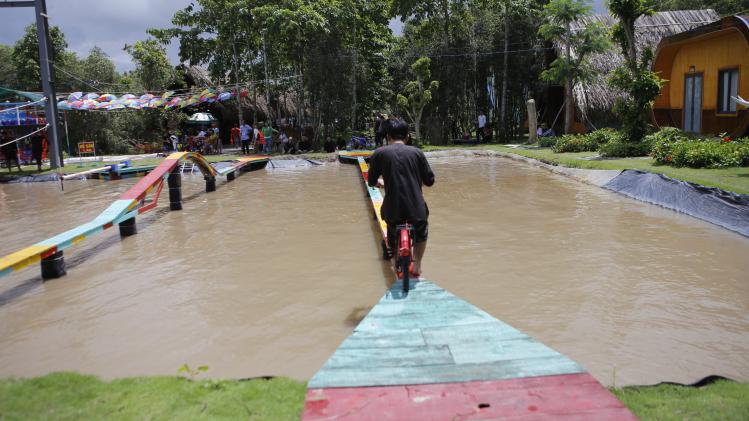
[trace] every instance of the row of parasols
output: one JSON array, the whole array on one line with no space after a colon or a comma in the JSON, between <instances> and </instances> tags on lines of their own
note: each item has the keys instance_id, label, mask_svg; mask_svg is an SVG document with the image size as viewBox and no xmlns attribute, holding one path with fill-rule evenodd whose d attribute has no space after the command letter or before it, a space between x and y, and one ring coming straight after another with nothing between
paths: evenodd
<instances>
[{"instance_id":1,"label":"row of parasols","mask_svg":"<svg viewBox=\"0 0 749 421\"><path fill-rule=\"evenodd\" d=\"M151 94L144 94L139 97L131 94L125 94L119 97L112 94L106 94L73 92L65 100L58 101L58 110L95 110L106 111L124 109L139 109L160 108L165 109L180 108L207 103L226 101L235 95L231 92L218 92L212 88L207 88L200 92L189 95L175 95L175 91L168 91L159 96Z\"/></svg>"}]
</instances>

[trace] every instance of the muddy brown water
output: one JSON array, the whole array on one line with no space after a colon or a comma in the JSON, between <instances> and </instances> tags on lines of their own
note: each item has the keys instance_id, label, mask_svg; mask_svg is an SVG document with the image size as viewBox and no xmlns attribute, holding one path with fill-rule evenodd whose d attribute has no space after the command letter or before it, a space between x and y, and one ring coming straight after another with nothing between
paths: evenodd
<instances>
[{"instance_id":1,"label":"muddy brown water","mask_svg":"<svg viewBox=\"0 0 749 421\"><path fill-rule=\"evenodd\" d=\"M183 363L209 366L207 377L244 378L279 374L305 380L311 377L382 295L390 278L382 261L376 231L356 167L334 163L312 168L270 169L249 173L207 195L200 176L184 176L184 211L169 212L165 197L157 210L138 218L139 234L123 241L113 229L65 252L70 271L65 278L41 283L36 266L0 279L0 376L33 376L70 369L107 378L175 373ZM426 192L431 211L430 240L424 265L425 277L581 363L605 385L650 384L665 381L689 383L713 373L749 382L749 239L687 216L639 202L514 161L495 158L440 158L432 160L438 183ZM93 180L67 183L63 194L55 183L0 185L0 256L90 220L136 181L105 182Z\"/></svg>"}]
</instances>

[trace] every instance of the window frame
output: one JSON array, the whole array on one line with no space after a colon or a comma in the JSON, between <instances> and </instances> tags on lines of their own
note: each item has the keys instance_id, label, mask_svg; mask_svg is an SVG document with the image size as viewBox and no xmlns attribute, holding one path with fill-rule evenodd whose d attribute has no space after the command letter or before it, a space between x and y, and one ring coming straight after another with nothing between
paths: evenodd
<instances>
[{"instance_id":1,"label":"window frame","mask_svg":"<svg viewBox=\"0 0 749 421\"><path fill-rule=\"evenodd\" d=\"M727 72L736 72L736 95L738 95L740 88L740 66L736 65L737 66L730 66L718 68L717 82L716 85L717 89L716 108L716 116L727 116L734 117L738 115L738 106L735 111L726 110L722 109L722 103L721 103L723 87L722 82L723 78L721 77ZM730 108L730 100L731 93L729 93L728 103Z\"/></svg>"}]
</instances>

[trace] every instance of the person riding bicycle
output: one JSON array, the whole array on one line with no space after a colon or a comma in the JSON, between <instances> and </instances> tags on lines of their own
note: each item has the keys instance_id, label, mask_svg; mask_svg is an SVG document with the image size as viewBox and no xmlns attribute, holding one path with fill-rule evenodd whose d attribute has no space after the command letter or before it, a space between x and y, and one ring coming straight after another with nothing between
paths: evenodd
<instances>
[{"instance_id":1,"label":"person riding bicycle","mask_svg":"<svg viewBox=\"0 0 749 421\"><path fill-rule=\"evenodd\" d=\"M396 228L399 224L409 223L413 226L414 254L413 273L417 275L421 273L421 263L425 251L428 234L428 222L429 210L422 193L422 185L431 186L435 183L435 177L425 156L420 149L405 144L409 131L409 126L402 118L392 117L382 122L388 145L375 150L370 159L368 175L368 184L372 187L383 187L379 180L381 175L384 181L385 196L381 209L381 217L387 222L388 243L391 250L396 250L397 235Z\"/></svg>"}]
</instances>

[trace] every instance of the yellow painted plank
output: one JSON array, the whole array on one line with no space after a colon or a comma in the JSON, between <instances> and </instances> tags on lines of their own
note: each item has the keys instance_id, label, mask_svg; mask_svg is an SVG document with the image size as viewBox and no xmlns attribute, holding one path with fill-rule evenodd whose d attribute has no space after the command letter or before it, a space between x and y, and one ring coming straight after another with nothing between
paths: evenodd
<instances>
[{"instance_id":1,"label":"yellow painted plank","mask_svg":"<svg viewBox=\"0 0 749 421\"><path fill-rule=\"evenodd\" d=\"M0 258L0 272L8 268L12 268L13 271L17 271L41 260L41 254L52 248L52 246L42 246L34 245Z\"/></svg>"}]
</instances>

